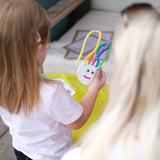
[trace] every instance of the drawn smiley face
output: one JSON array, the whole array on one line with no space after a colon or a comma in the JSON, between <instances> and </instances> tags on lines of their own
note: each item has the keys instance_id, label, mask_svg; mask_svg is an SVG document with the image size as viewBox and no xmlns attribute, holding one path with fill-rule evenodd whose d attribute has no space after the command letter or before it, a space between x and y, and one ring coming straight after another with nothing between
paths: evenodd
<instances>
[{"instance_id":1,"label":"drawn smiley face","mask_svg":"<svg viewBox=\"0 0 160 160\"><path fill-rule=\"evenodd\" d=\"M85 64L81 64L78 69L77 72L77 76L79 81L84 84L87 85L89 85L92 81L94 77L94 75L97 69L98 68L93 65Z\"/></svg>"}]
</instances>

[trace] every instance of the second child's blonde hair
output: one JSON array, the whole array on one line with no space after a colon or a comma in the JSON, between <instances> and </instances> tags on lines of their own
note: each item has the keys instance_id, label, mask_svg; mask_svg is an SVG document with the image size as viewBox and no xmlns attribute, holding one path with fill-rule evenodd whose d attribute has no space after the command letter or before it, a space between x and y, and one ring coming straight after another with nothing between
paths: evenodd
<instances>
[{"instance_id":1,"label":"second child's blonde hair","mask_svg":"<svg viewBox=\"0 0 160 160\"><path fill-rule=\"evenodd\" d=\"M46 44L49 42L49 28L50 28L46 12L35 2L32 0L3 0L0 4L0 105L6 109L11 113L18 113L23 105L24 113L29 113L33 110L33 105L39 102L40 96L39 90L40 86L41 76L40 71L40 67L38 63L37 53L37 49L38 43L37 44L38 34L41 36L41 42L39 43Z\"/></svg>"},{"instance_id":2,"label":"second child's blonde hair","mask_svg":"<svg viewBox=\"0 0 160 160\"><path fill-rule=\"evenodd\" d=\"M116 32L113 40L116 57L116 62L117 66L115 70L115 74L110 89L110 97L108 105L104 113L98 123L91 130L86 138L85 138L79 160L110 160L110 155L115 156L117 160L134 160L138 159L152 160L156 160L160 159L160 151L159 153L160 145L160 43L160 13L155 10L140 12L127 26L122 23ZM117 148L118 152L114 149Z\"/></svg>"}]
</instances>

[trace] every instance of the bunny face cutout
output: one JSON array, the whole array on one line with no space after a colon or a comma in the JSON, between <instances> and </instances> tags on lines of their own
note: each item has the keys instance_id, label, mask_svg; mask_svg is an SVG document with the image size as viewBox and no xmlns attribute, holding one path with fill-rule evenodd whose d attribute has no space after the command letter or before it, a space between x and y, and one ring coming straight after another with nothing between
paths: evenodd
<instances>
[{"instance_id":1,"label":"bunny face cutout","mask_svg":"<svg viewBox=\"0 0 160 160\"><path fill-rule=\"evenodd\" d=\"M89 85L92 81L94 77L95 73L97 69L98 68L93 65L87 64L81 64L77 70L77 74L78 80L82 83L86 85Z\"/></svg>"}]
</instances>

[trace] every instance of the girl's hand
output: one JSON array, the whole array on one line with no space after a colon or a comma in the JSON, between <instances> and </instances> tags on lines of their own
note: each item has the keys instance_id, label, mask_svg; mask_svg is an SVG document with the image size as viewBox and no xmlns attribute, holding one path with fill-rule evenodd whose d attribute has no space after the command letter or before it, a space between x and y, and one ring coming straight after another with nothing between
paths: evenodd
<instances>
[{"instance_id":1,"label":"girl's hand","mask_svg":"<svg viewBox=\"0 0 160 160\"><path fill-rule=\"evenodd\" d=\"M91 90L99 92L100 89L105 85L106 81L106 77L105 73L101 70L97 70L95 74L94 78L90 85L88 89Z\"/></svg>"}]
</instances>

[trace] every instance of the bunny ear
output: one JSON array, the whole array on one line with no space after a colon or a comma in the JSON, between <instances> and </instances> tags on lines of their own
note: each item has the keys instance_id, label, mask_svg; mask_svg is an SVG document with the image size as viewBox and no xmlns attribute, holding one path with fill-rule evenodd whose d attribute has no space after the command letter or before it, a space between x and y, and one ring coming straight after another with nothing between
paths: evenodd
<instances>
[{"instance_id":1,"label":"bunny ear","mask_svg":"<svg viewBox=\"0 0 160 160\"><path fill-rule=\"evenodd\" d=\"M96 30L91 30L93 31L90 31L87 35L84 40L84 43L83 43L81 51L79 57L77 58L77 62L78 62L83 54L84 49L88 38L91 34L95 32L99 33L99 36L96 47L95 47L91 53L84 59L83 63L85 64L87 59L89 58L87 57L90 57L96 50L98 46L102 36L102 33L100 31Z\"/></svg>"},{"instance_id":2,"label":"bunny ear","mask_svg":"<svg viewBox=\"0 0 160 160\"><path fill-rule=\"evenodd\" d=\"M40 32L36 32L37 36L37 43L40 43L41 41L41 37L39 33Z\"/></svg>"},{"instance_id":3,"label":"bunny ear","mask_svg":"<svg viewBox=\"0 0 160 160\"><path fill-rule=\"evenodd\" d=\"M108 45L106 51L109 47L109 49L107 53L102 62L99 61L99 66L98 70L101 70L102 68L102 66L104 62L107 58L110 53L111 49L111 40L110 43ZM98 60L99 58L101 56L98 56Z\"/></svg>"},{"instance_id":4,"label":"bunny ear","mask_svg":"<svg viewBox=\"0 0 160 160\"><path fill-rule=\"evenodd\" d=\"M89 65L92 61L94 56L94 52L90 57L88 61L88 63ZM97 43L96 43L93 49L93 50L97 47Z\"/></svg>"},{"instance_id":5,"label":"bunny ear","mask_svg":"<svg viewBox=\"0 0 160 160\"><path fill-rule=\"evenodd\" d=\"M109 42L105 42L101 44L98 48L96 52L98 53L94 59L92 63L93 66L96 60L97 62L96 66L97 68L99 64L100 65L99 70L101 69L102 65L108 56L110 51L109 47L110 49L110 46L112 41L110 40ZM101 64L99 60L99 59L102 54L107 50L109 49L106 56L105 57L102 62ZM99 49L102 48L101 50Z\"/></svg>"},{"instance_id":6,"label":"bunny ear","mask_svg":"<svg viewBox=\"0 0 160 160\"><path fill-rule=\"evenodd\" d=\"M97 48L97 50L96 50L96 57L93 59L93 61L92 61L92 65L94 65L95 61L97 60L97 57L99 56L99 54L101 54L103 50L105 49L108 42L107 41L102 43L102 44L99 45L99 47ZM103 47L103 48L102 47ZM102 49L101 48L102 48ZM100 49L101 49L101 50ZM100 50L100 51L99 51Z\"/></svg>"}]
</instances>

